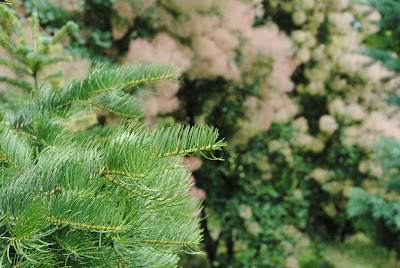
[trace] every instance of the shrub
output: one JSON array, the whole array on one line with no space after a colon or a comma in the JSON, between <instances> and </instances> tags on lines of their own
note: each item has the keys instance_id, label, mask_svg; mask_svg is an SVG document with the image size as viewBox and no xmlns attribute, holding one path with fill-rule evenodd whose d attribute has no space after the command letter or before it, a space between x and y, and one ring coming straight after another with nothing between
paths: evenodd
<instances>
[{"instance_id":1,"label":"shrub","mask_svg":"<svg viewBox=\"0 0 400 268\"><path fill-rule=\"evenodd\" d=\"M400 247L398 246L400 221L399 215L400 211L399 194L399 163L398 159L400 150L400 144L398 139L392 139L383 137L370 145L374 153L376 161L380 164L384 172L372 183L374 187L352 188L351 194L351 198L348 204L348 208L349 216L355 220L357 227L366 232L377 242L389 248L394 249L399 253ZM395 22L400 19L398 12L400 9L400 3L390 0L382 1L366 1L365 3L377 8L382 15L381 19L373 22L381 27L380 31L366 38L366 43L368 47L363 53L374 59L374 62L378 62L385 65L391 71L386 78L390 87L390 93L386 99L390 104L397 104L393 108L400 105L398 93L400 66L400 62L398 58L399 49L396 45L400 30Z\"/></svg>"}]
</instances>

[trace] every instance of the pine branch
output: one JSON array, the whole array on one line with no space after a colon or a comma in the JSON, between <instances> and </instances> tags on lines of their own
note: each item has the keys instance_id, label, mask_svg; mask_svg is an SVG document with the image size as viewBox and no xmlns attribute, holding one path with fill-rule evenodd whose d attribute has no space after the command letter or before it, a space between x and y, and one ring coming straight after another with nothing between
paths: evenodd
<instances>
[{"instance_id":1,"label":"pine branch","mask_svg":"<svg viewBox=\"0 0 400 268\"><path fill-rule=\"evenodd\" d=\"M125 262L130 264L134 263L139 267L176 267L176 263L178 262L179 258L176 254L167 252L164 250L156 249L150 244L138 244L130 246L129 248L124 246L117 242L114 243L115 247L118 251Z\"/></svg>"},{"instance_id":2,"label":"pine branch","mask_svg":"<svg viewBox=\"0 0 400 268\"><path fill-rule=\"evenodd\" d=\"M0 126L0 157L10 164L12 166L17 169L21 169L23 167L30 165L33 157L32 150L29 143L27 139L23 137L20 137L17 135L9 128L4 126Z\"/></svg>"},{"instance_id":3,"label":"pine branch","mask_svg":"<svg viewBox=\"0 0 400 268\"><path fill-rule=\"evenodd\" d=\"M68 22L53 35L51 43L52 45L56 44L65 36L67 32L73 32L78 30L78 25L75 23L71 21Z\"/></svg>"},{"instance_id":4,"label":"pine branch","mask_svg":"<svg viewBox=\"0 0 400 268\"><path fill-rule=\"evenodd\" d=\"M0 76L0 82L4 82L11 85L16 86L20 88L29 92L32 90L32 85L29 83L25 81L15 80L17 79L12 79L5 77Z\"/></svg>"},{"instance_id":5,"label":"pine branch","mask_svg":"<svg viewBox=\"0 0 400 268\"><path fill-rule=\"evenodd\" d=\"M163 199L152 196L145 194L139 192L133 189L132 189L118 181L107 175L103 175L104 178L116 185L128 191L136 196L137 196L151 200L163 202L164 201L171 201L171 199ZM128 197L128 199L133 199L130 197Z\"/></svg>"},{"instance_id":6,"label":"pine branch","mask_svg":"<svg viewBox=\"0 0 400 268\"><path fill-rule=\"evenodd\" d=\"M130 81L127 81L124 86L123 86L118 89L124 90L132 87L139 84L143 84L163 80L176 79L178 75L172 68L171 66L165 66L154 64L149 65L145 64L138 64L131 67L119 67L118 73L126 73L128 77L131 77ZM115 90L117 89L114 87L105 87L105 88L94 91L93 94L98 94ZM103 66L99 66L99 68L104 68Z\"/></svg>"},{"instance_id":7,"label":"pine branch","mask_svg":"<svg viewBox=\"0 0 400 268\"><path fill-rule=\"evenodd\" d=\"M68 228L62 228L64 229L57 230L52 236L62 249L64 249L71 258L79 260L83 260L100 261L103 254L106 249L103 245L99 244L98 237L97 233L77 230L68 230Z\"/></svg>"},{"instance_id":8,"label":"pine branch","mask_svg":"<svg viewBox=\"0 0 400 268\"><path fill-rule=\"evenodd\" d=\"M121 91L127 88L131 82L146 75L148 79L157 79L166 75L174 78L176 75L169 66L155 65L146 66L142 64L133 65L114 68L106 67L102 65L96 65L89 74L87 78L82 81L74 81L67 85L65 89L61 92L50 89L46 89L42 86L37 100L24 110L20 112L20 114L17 118L31 119L40 117L45 112L49 112L62 118L67 117L73 103L84 104L90 104L107 111L127 118L140 117L142 113L143 102L136 98L128 95ZM95 93L100 91L104 93ZM17 119L19 122L23 119ZM100 90L105 88L108 90Z\"/></svg>"},{"instance_id":9,"label":"pine branch","mask_svg":"<svg viewBox=\"0 0 400 268\"><path fill-rule=\"evenodd\" d=\"M375 198L380 198L380 197L376 195L372 195L364 190L360 188L355 188L355 187L350 189L350 195L351 197L349 201L347 206L348 208L348 213L350 217L355 218L353 217L358 217L365 214L366 213L370 210L370 202L374 202L372 201L377 199Z\"/></svg>"},{"instance_id":10,"label":"pine branch","mask_svg":"<svg viewBox=\"0 0 400 268\"><path fill-rule=\"evenodd\" d=\"M29 70L22 66L17 63L15 63L7 59L1 58L0 59L0 64L4 65L11 69L15 72L18 73L20 72L31 76L32 75Z\"/></svg>"},{"instance_id":11,"label":"pine branch","mask_svg":"<svg viewBox=\"0 0 400 268\"><path fill-rule=\"evenodd\" d=\"M86 223L73 222L65 220L56 219L53 217L50 217L46 218L46 221L50 222L64 226L70 226L82 229L88 229L94 231L113 231L118 232L122 231L121 227L119 226L108 226L94 225L84 224Z\"/></svg>"},{"instance_id":12,"label":"pine branch","mask_svg":"<svg viewBox=\"0 0 400 268\"><path fill-rule=\"evenodd\" d=\"M210 127L194 127L184 126L159 128L151 132L137 120L127 120L120 126L97 126L90 129L77 131L71 127L72 122L91 107L96 107L123 117L132 118L140 117L143 113L143 101L126 93L137 85L169 79L177 79L178 75L171 66L152 64L143 64L115 67L96 64L85 79L73 81L63 88L56 88L53 79L58 74L45 77L42 73L43 67L66 59L66 57L50 57L51 48L68 32L76 28L75 24L69 23L54 34L52 38L40 33L37 13L33 13L31 19L33 39L33 45L28 44L20 22L14 12L0 5L0 14L8 23L17 20L11 30L17 34L17 43L4 31L0 30L0 43L10 55L10 60L0 60L0 64L5 65L13 71L31 75L35 83L7 78L0 78L5 82L18 86L31 93L6 104L1 110L7 110L6 115L1 114L0 141L0 246L0 266L51 267L62 265L74 267L138 266L145 267L173 267L177 265L179 251L199 245L201 238L198 215L202 204L188 197L192 181L186 169L176 156L219 150L227 144L222 140L218 140L218 131Z\"/></svg>"},{"instance_id":13,"label":"pine branch","mask_svg":"<svg viewBox=\"0 0 400 268\"><path fill-rule=\"evenodd\" d=\"M219 133L215 128L203 127L179 126L181 127L171 127L161 128L154 131L149 135L149 142L153 144L161 144L159 152L156 157L161 158L174 156L194 154L201 151L212 151L221 150L221 148L227 144L223 140L217 141Z\"/></svg>"},{"instance_id":14,"label":"pine branch","mask_svg":"<svg viewBox=\"0 0 400 268\"><path fill-rule=\"evenodd\" d=\"M97 107L102 110L109 112L121 117L128 118L137 118L142 116L143 107L143 103L142 101L122 92L110 92L108 93L102 93L84 101L81 100L73 101L73 103L80 103L89 104Z\"/></svg>"},{"instance_id":15,"label":"pine branch","mask_svg":"<svg viewBox=\"0 0 400 268\"><path fill-rule=\"evenodd\" d=\"M52 58L49 58L44 61L44 64L48 65L60 63L60 62L71 61L74 59L70 56L65 55L65 56L56 57Z\"/></svg>"},{"instance_id":16,"label":"pine branch","mask_svg":"<svg viewBox=\"0 0 400 268\"><path fill-rule=\"evenodd\" d=\"M13 43L11 39L3 30L1 26L0 27L0 45L4 47L7 51L8 53L13 54L16 49L16 47L14 43ZM0 6L0 12L1 10L1 4Z\"/></svg>"},{"instance_id":17,"label":"pine branch","mask_svg":"<svg viewBox=\"0 0 400 268\"><path fill-rule=\"evenodd\" d=\"M13 27L13 28L22 42L20 42L24 45L28 44L28 42L26 39L22 25L20 20L16 14L15 10L8 8L5 7L0 5L0 13L1 17L4 17L8 18L11 23ZM7 1L10 2L17 2L15 1ZM0 30L1 32L1 27Z\"/></svg>"},{"instance_id":18,"label":"pine branch","mask_svg":"<svg viewBox=\"0 0 400 268\"><path fill-rule=\"evenodd\" d=\"M32 31L33 47L33 51L37 54L39 54L39 30L40 24L37 12L34 11L31 15L30 19L32 26Z\"/></svg>"},{"instance_id":19,"label":"pine branch","mask_svg":"<svg viewBox=\"0 0 400 268\"><path fill-rule=\"evenodd\" d=\"M137 81L148 82L152 82L165 79L175 79L177 76L176 72L169 66L153 64L152 65L138 64L113 68L111 68L101 64L96 64L91 70L87 78L82 81L74 81L68 84L64 93L65 99L76 100L86 100L93 95L99 94L112 91L121 91L131 87L139 82Z\"/></svg>"},{"instance_id":20,"label":"pine branch","mask_svg":"<svg viewBox=\"0 0 400 268\"><path fill-rule=\"evenodd\" d=\"M118 175L126 177L139 178L144 178L145 176L145 174L134 174L128 173L121 171L115 170L111 170L105 169L105 174L108 175Z\"/></svg>"},{"instance_id":21,"label":"pine branch","mask_svg":"<svg viewBox=\"0 0 400 268\"><path fill-rule=\"evenodd\" d=\"M113 250L119 261L119 262L122 266L123 267L125 268L127 266L125 266L123 261L120 255L114 245L114 243L112 243L112 246Z\"/></svg>"},{"instance_id":22,"label":"pine branch","mask_svg":"<svg viewBox=\"0 0 400 268\"><path fill-rule=\"evenodd\" d=\"M48 75L43 78L44 81L51 81L59 79L64 77L64 73L63 71L59 71Z\"/></svg>"},{"instance_id":23,"label":"pine branch","mask_svg":"<svg viewBox=\"0 0 400 268\"><path fill-rule=\"evenodd\" d=\"M179 245L190 246L193 244L186 242L169 241L168 241L148 240L145 240L142 242L147 243L153 244L166 245Z\"/></svg>"}]
</instances>

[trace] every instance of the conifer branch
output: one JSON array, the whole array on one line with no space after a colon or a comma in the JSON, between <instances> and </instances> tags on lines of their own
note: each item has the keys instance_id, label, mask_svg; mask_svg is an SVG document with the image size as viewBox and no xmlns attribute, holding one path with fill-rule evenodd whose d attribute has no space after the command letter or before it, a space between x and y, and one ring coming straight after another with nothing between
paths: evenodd
<instances>
[{"instance_id":1,"label":"conifer branch","mask_svg":"<svg viewBox=\"0 0 400 268\"><path fill-rule=\"evenodd\" d=\"M22 66L21 66L18 64L9 60L2 58L0 58L0 64L4 65L18 73L19 72L21 72L30 76L32 76L32 74L29 70Z\"/></svg>"},{"instance_id":2,"label":"conifer branch","mask_svg":"<svg viewBox=\"0 0 400 268\"><path fill-rule=\"evenodd\" d=\"M45 79L42 80L49 81L59 78L62 78L64 76L64 72L60 71L59 72L53 73L43 78Z\"/></svg>"},{"instance_id":3,"label":"conifer branch","mask_svg":"<svg viewBox=\"0 0 400 268\"><path fill-rule=\"evenodd\" d=\"M114 243L112 243L111 246L113 250L119 261L119 262L122 266L124 268L126 267L124 264L122 259L120 255L116 249Z\"/></svg>"},{"instance_id":4,"label":"conifer branch","mask_svg":"<svg viewBox=\"0 0 400 268\"><path fill-rule=\"evenodd\" d=\"M176 72L169 65L145 64L138 64L116 67L118 68L111 68L101 64L97 64L91 69L87 78L82 81L72 81L66 88L65 94L69 95L69 98L74 100L81 99L88 99L86 98L82 98L83 94L88 97L104 93L122 91L140 81L149 81L153 82L162 77L169 77L175 80L178 76ZM74 97L78 95L82 97Z\"/></svg>"},{"instance_id":5,"label":"conifer branch","mask_svg":"<svg viewBox=\"0 0 400 268\"><path fill-rule=\"evenodd\" d=\"M146 240L142 242L147 243L155 244L170 245L177 245L192 246L191 243L185 242L169 241L150 240Z\"/></svg>"},{"instance_id":6,"label":"conifer branch","mask_svg":"<svg viewBox=\"0 0 400 268\"><path fill-rule=\"evenodd\" d=\"M133 189L132 189L118 181L111 177L105 174L103 174L103 177L114 184L130 192L136 196L137 196L151 200L162 202L166 201L170 201L173 199L164 199L158 198L148 195L141 193ZM129 197L126 199L131 199L134 197Z\"/></svg>"},{"instance_id":7,"label":"conifer branch","mask_svg":"<svg viewBox=\"0 0 400 268\"><path fill-rule=\"evenodd\" d=\"M1 45L6 49L8 53L13 54L13 53L15 49L15 45L12 41L10 37L2 30L1 25L0 28L0 45Z\"/></svg>"},{"instance_id":8,"label":"conifer branch","mask_svg":"<svg viewBox=\"0 0 400 268\"><path fill-rule=\"evenodd\" d=\"M105 174L110 175L118 175L126 177L143 178L145 177L145 174L135 174L119 171L115 170L111 170L105 169Z\"/></svg>"},{"instance_id":9,"label":"conifer branch","mask_svg":"<svg viewBox=\"0 0 400 268\"><path fill-rule=\"evenodd\" d=\"M74 103L89 104L95 106L100 109L116 115L121 117L128 118L135 118L139 117L136 115L128 114L119 112L112 109L106 107L96 102L89 98L88 100L75 100L71 102Z\"/></svg>"},{"instance_id":10,"label":"conifer branch","mask_svg":"<svg viewBox=\"0 0 400 268\"><path fill-rule=\"evenodd\" d=\"M29 92L33 89L32 88L31 84L25 81L22 81L0 76L0 82L4 82L14 86L16 86L20 88Z\"/></svg>"},{"instance_id":11,"label":"conifer branch","mask_svg":"<svg viewBox=\"0 0 400 268\"><path fill-rule=\"evenodd\" d=\"M2 154L2 159L3 159L11 165L15 167L18 171L20 169L14 162L11 157L7 156L3 151L0 151L1 156Z\"/></svg>"},{"instance_id":12,"label":"conifer branch","mask_svg":"<svg viewBox=\"0 0 400 268\"><path fill-rule=\"evenodd\" d=\"M35 140L40 142L47 147L51 145L49 144L45 141L46 140L40 139L36 136L28 133L24 131L21 129L19 129L21 130L16 133L19 134L23 136L28 137Z\"/></svg>"},{"instance_id":13,"label":"conifer branch","mask_svg":"<svg viewBox=\"0 0 400 268\"><path fill-rule=\"evenodd\" d=\"M218 137L218 131L213 128L205 127L180 126L176 127L166 127L157 129L149 134L149 141L153 144L164 144L159 148L166 148L155 155L150 158L160 158L183 155L194 154L203 151L210 151L221 150L226 144L223 140L217 141Z\"/></svg>"},{"instance_id":14,"label":"conifer branch","mask_svg":"<svg viewBox=\"0 0 400 268\"><path fill-rule=\"evenodd\" d=\"M59 42L68 31L71 32L78 30L78 25L75 23L71 21L69 21L68 23L61 28L53 35L51 44L53 45Z\"/></svg>"},{"instance_id":15,"label":"conifer branch","mask_svg":"<svg viewBox=\"0 0 400 268\"><path fill-rule=\"evenodd\" d=\"M139 84L143 84L157 81L161 80L165 80L172 79L177 75L175 74L171 74L167 75L163 75L158 77L154 77L144 78L138 79L126 84L124 88L125 89L126 89ZM99 94L107 92L114 91L114 88L110 87L112 88L96 91L94 91L93 94Z\"/></svg>"},{"instance_id":16,"label":"conifer branch","mask_svg":"<svg viewBox=\"0 0 400 268\"><path fill-rule=\"evenodd\" d=\"M110 137L106 138L102 138L97 140L97 143L101 143L109 141L113 139L113 137Z\"/></svg>"},{"instance_id":17,"label":"conifer branch","mask_svg":"<svg viewBox=\"0 0 400 268\"><path fill-rule=\"evenodd\" d=\"M141 84L179 78L177 73L171 66L145 63L116 67L110 67L103 64L96 64L84 79L72 81L62 88L54 79L59 76L60 72L46 76L42 72L44 67L69 58L64 56L51 58L50 54L54 45L68 32L77 27L70 22L51 37L40 34L38 14L33 12L31 20L33 40L26 41L25 31L14 11L0 4L0 15L12 29L6 31L0 30L0 43L10 55L5 59L0 59L0 63L18 74L28 74L35 82L1 77L0 81L17 86L30 93L17 98L16 103L7 104L7 113L0 113L0 138L0 230L4 234L0 244L5 247L2 261L7 267L14 265L45 267L57 266L56 260L62 260L64 264L79 267L95 267L105 264L110 257L113 265L149 267L175 267L178 261L177 251L181 248L199 244L201 236L196 216L201 202L190 199L188 194L191 184L187 170L176 159L168 157L205 151L219 150L226 144L218 139L218 130L208 127L165 127L151 131L137 120L129 120L117 127L100 125L86 130L79 130L71 126L73 120L87 110L89 105L123 117L136 118L143 115L143 101L125 92ZM109 239L119 239L118 245ZM13 32L12 39L8 32Z\"/></svg>"},{"instance_id":18,"label":"conifer branch","mask_svg":"<svg viewBox=\"0 0 400 268\"><path fill-rule=\"evenodd\" d=\"M47 221L57 224L67 226L67 225L84 229L87 229L99 231L114 231L119 232L124 231L121 227L115 226L117 227L112 226L108 226L92 225L82 223L72 222L71 221L55 219L54 217L47 217L46 220Z\"/></svg>"},{"instance_id":19,"label":"conifer branch","mask_svg":"<svg viewBox=\"0 0 400 268\"><path fill-rule=\"evenodd\" d=\"M13 26L13 28L16 32L19 38L21 38L22 44L24 44L24 45L28 43L25 36L23 28L21 22L15 13L16 12L12 9L2 8L0 5L0 15L8 18ZM17 1L9 1L5 0L6 2L11 3L17 3Z\"/></svg>"},{"instance_id":20,"label":"conifer branch","mask_svg":"<svg viewBox=\"0 0 400 268\"><path fill-rule=\"evenodd\" d=\"M54 64L56 64L60 62L68 61L72 61L74 59L70 56L59 56L61 57L50 58L45 61L45 64L49 65Z\"/></svg>"},{"instance_id":21,"label":"conifer branch","mask_svg":"<svg viewBox=\"0 0 400 268\"><path fill-rule=\"evenodd\" d=\"M39 133L38 127L36 122L33 123L36 134L36 137L39 137L40 136ZM49 144L45 141L42 139L38 139L40 142L46 146L49 146Z\"/></svg>"},{"instance_id":22,"label":"conifer branch","mask_svg":"<svg viewBox=\"0 0 400 268\"><path fill-rule=\"evenodd\" d=\"M157 157L159 158L162 158L167 157L184 155L193 154L197 152L203 151L220 150L220 146L216 145L207 145L209 146L205 146L198 148L193 148L185 150L178 151L166 153L162 155L161 154Z\"/></svg>"},{"instance_id":23,"label":"conifer branch","mask_svg":"<svg viewBox=\"0 0 400 268\"><path fill-rule=\"evenodd\" d=\"M10 242L15 242L25 239L30 236L34 234L34 233L38 231L38 229L35 229L33 230L29 233L19 238L13 237L10 239Z\"/></svg>"}]
</instances>

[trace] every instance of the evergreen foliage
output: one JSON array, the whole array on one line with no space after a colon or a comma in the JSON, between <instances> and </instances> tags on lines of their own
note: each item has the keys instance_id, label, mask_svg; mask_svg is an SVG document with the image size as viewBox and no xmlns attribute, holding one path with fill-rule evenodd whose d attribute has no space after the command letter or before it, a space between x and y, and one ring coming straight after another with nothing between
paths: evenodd
<instances>
[{"instance_id":1,"label":"evergreen foliage","mask_svg":"<svg viewBox=\"0 0 400 268\"><path fill-rule=\"evenodd\" d=\"M207 196L201 215L205 217L201 224L204 229L204 245L211 267L283 267L296 251L294 241L303 233L322 235L324 239L341 239L355 230L346 213L349 186L358 186L379 176L380 169L372 159L365 141L373 140L382 133L391 136L395 125L389 119L387 106L383 99L386 92L380 82L385 68L362 68L371 60L359 55L362 38L379 28L370 21L380 14L348 0L264 0L231 0L227 1L169 0L73 1L74 7L50 0L25 0L29 12L42 10L45 28L50 29L73 16L85 29L71 39L70 47L78 54L84 53L95 59L107 55L109 61L131 62L139 59L173 61L179 66L184 78L181 84L170 88L153 87L166 95L148 100L157 106L151 115L171 113L162 122L168 121L190 123L199 122L217 126L230 141L230 147L216 155L228 161L208 161L195 173L196 185L205 191ZM102 13L101 19L92 19ZM366 162L368 168L361 168Z\"/></svg>"},{"instance_id":2,"label":"evergreen foliage","mask_svg":"<svg viewBox=\"0 0 400 268\"><path fill-rule=\"evenodd\" d=\"M34 12L31 19L32 41L27 37L20 21L13 10L0 4L1 21L0 44L8 51L8 58L0 62L16 73L22 72L26 80L2 77L2 81L20 89L27 93L17 95L3 94L0 99L0 267L175 267L179 258L177 252L192 252L202 239L198 215L201 209L201 203L188 197L188 192L192 183L185 167L179 160L179 156L220 150L226 144L218 138L218 131L211 127L185 126L167 126L150 131L138 119L142 113L142 101L126 93L138 85L169 79L177 79L177 74L170 66L140 64L116 67L109 67L99 64L93 66L86 78L72 81L62 88L53 75L45 75L43 71L45 66L61 61L66 57L52 57L51 52L66 32L76 27L70 22L51 36L40 30L38 16ZM71 123L82 114L88 113L90 109L101 109L128 119L121 126L99 125L86 130L72 130Z\"/></svg>"},{"instance_id":3,"label":"evergreen foliage","mask_svg":"<svg viewBox=\"0 0 400 268\"><path fill-rule=\"evenodd\" d=\"M6 66L19 76L19 78L11 78L0 75L0 81L16 86L28 92L34 91L38 91L40 86L39 81L54 83L56 78L62 76L62 72L46 74L43 71L45 66L53 65L63 61L69 60L71 56L53 56L54 53L60 50L60 44L57 44L63 36L68 32L77 31L77 26L74 22L69 22L61 28L51 37L44 33L40 32L38 15L35 11L29 20L31 27L32 40L28 41L22 25L14 10L0 5L0 15L3 21L3 28L0 28L0 44L8 53L9 58L4 58L4 54L0 60L0 64ZM23 75L27 76L31 79L27 81L19 79Z\"/></svg>"}]
</instances>

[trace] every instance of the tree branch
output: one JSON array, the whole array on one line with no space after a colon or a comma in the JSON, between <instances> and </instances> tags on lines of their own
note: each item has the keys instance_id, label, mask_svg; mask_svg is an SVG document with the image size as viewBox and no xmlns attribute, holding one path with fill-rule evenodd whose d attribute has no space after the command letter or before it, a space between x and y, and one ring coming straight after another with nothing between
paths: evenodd
<instances>
[{"instance_id":1,"label":"tree branch","mask_svg":"<svg viewBox=\"0 0 400 268\"><path fill-rule=\"evenodd\" d=\"M111 243L111 247L112 247L114 252L118 259L120 264L121 264L123 268L127 268L126 267L123 262L121 257L118 252L115 248L115 247L114 243Z\"/></svg>"}]
</instances>

